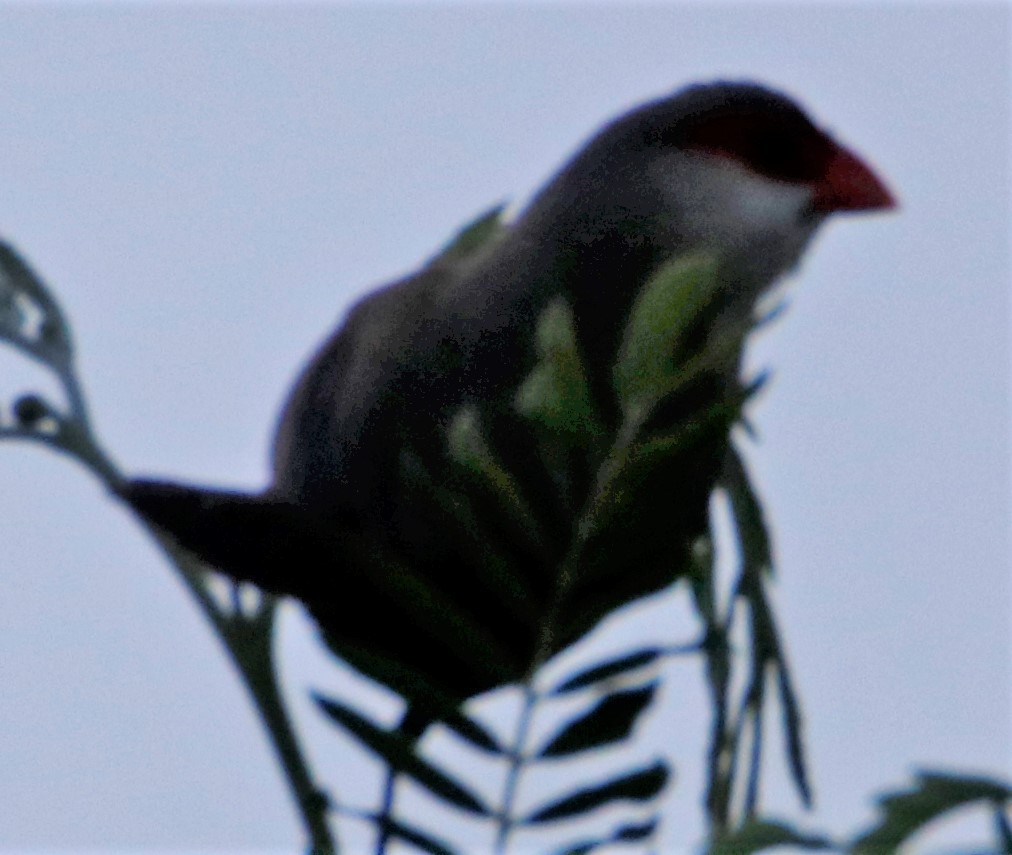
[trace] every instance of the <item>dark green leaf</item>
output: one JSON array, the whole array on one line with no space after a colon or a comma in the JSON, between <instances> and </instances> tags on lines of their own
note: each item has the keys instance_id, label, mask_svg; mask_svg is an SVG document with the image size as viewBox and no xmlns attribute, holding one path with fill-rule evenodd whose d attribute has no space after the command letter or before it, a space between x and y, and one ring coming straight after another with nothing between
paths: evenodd
<instances>
[{"instance_id":1,"label":"dark green leaf","mask_svg":"<svg viewBox=\"0 0 1012 855\"><path fill-rule=\"evenodd\" d=\"M604 838L597 838L585 840L575 844L571 844L562 849L557 850L553 855L587 855L594 850L610 843L610 839Z\"/></svg>"},{"instance_id":2,"label":"dark green leaf","mask_svg":"<svg viewBox=\"0 0 1012 855\"><path fill-rule=\"evenodd\" d=\"M552 855L586 855L596 849L615 843L628 843L641 841L649 837L655 832L657 820L651 820L645 823L634 825L625 825L616 830L613 834L605 838L597 838L585 840L575 844L569 844L566 848L558 850Z\"/></svg>"},{"instance_id":3,"label":"dark green leaf","mask_svg":"<svg viewBox=\"0 0 1012 855\"><path fill-rule=\"evenodd\" d=\"M586 813L608 803L623 800L642 802L655 798L663 789L669 777L669 770L662 761L658 761L653 765L621 778L611 780L576 792L538 810L523 821L529 824L549 822L570 818Z\"/></svg>"},{"instance_id":4,"label":"dark green leaf","mask_svg":"<svg viewBox=\"0 0 1012 855\"><path fill-rule=\"evenodd\" d=\"M327 715L359 739L362 743L376 754L392 769L408 775L434 795L462 809L485 817L490 812L481 800L462 785L415 753L415 741L398 733L382 729L339 701L315 695L314 698Z\"/></svg>"},{"instance_id":5,"label":"dark green leaf","mask_svg":"<svg viewBox=\"0 0 1012 855\"><path fill-rule=\"evenodd\" d=\"M810 807L812 799L804 747L802 717L799 703L793 686L775 618L767 597L766 588L769 583L759 566L745 563L738 584L738 596L744 598L751 610L752 642L752 684L758 691L771 669L775 671L782 713L782 720L788 760L794 784L804 805Z\"/></svg>"},{"instance_id":6,"label":"dark green leaf","mask_svg":"<svg viewBox=\"0 0 1012 855\"><path fill-rule=\"evenodd\" d=\"M831 843L824 837L804 833L786 824L772 821L750 820L738 831L720 837L710 844L706 855L744 855L779 846L789 845L806 849L826 849L831 847Z\"/></svg>"},{"instance_id":7,"label":"dark green leaf","mask_svg":"<svg viewBox=\"0 0 1012 855\"><path fill-rule=\"evenodd\" d=\"M488 730L468 716L458 710L455 715L443 715L440 720L451 730L474 746L491 753L502 753L502 748Z\"/></svg>"},{"instance_id":8,"label":"dark green leaf","mask_svg":"<svg viewBox=\"0 0 1012 855\"><path fill-rule=\"evenodd\" d=\"M654 834L657 824L656 818L644 823L633 825L626 825L617 830L612 839L619 842L634 842L644 840Z\"/></svg>"},{"instance_id":9,"label":"dark green leaf","mask_svg":"<svg viewBox=\"0 0 1012 855\"><path fill-rule=\"evenodd\" d=\"M8 286L28 299L43 315L40 330L40 338L29 347L21 349L34 359L40 359L59 370L65 370L70 363L72 352L72 346L69 328L57 303L39 277L10 245L0 241L0 270L7 280ZM4 337L10 338L12 331L7 330ZM18 320L17 329L23 324ZM15 319L8 317L8 323ZM18 341L13 342L17 347Z\"/></svg>"},{"instance_id":10,"label":"dark green leaf","mask_svg":"<svg viewBox=\"0 0 1012 855\"><path fill-rule=\"evenodd\" d=\"M763 715L766 692L766 682L764 669L759 669L759 673L754 675L755 679L750 684L745 697L743 706L738 717L738 725L739 731L738 744L741 745L741 733L743 727L751 725L750 751L748 758L748 773L744 803L744 814L748 816L755 815L758 809L760 780L762 765L762 753L764 745Z\"/></svg>"},{"instance_id":11,"label":"dark green leaf","mask_svg":"<svg viewBox=\"0 0 1012 855\"><path fill-rule=\"evenodd\" d=\"M6 280L4 276L0 273L0 339L9 339L16 345L20 339L24 337L25 317L25 311L15 291Z\"/></svg>"},{"instance_id":12,"label":"dark green leaf","mask_svg":"<svg viewBox=\"0 0 1012 855\"><path fill-rule=\"evenodd\" d=\"M556 757L579 752L620 741L628 737L638 718L652 700L657 686L656 681L644 687L614 693L602 699L587 713L562 727L539 753L539 757Z\"/></svg>"},{"instance_id":13,"label":"dark green leaf","mask_svg":"<svg viewBox=\"0 0 1012 855\"><path fill-rule=\"evenodd\" d=\"M996 804L994 811L994 819L996 832L1003 855L1012 855L1012 826L1010 826L1009 820L1004 804Z\"/></svg>"},{"instance_id":14,"label":"dark green leaf","mask_svg":"<svg viewBox=\"0 0 1012 855\"><path fill-rule=\"evenodd\" d=\"M755 493L743 462L736 450L732 446L727 456L722 482L727 492L732 508L743 559L747 566L766 572L771 572L773 565L772 553L769 536L760 502Z\"/></svg>"},{"instance_id":15,"label":"dark green leaf","mask_svg":"<svg viewBox=\"0 0 1012 855\"><path fill-rule=\"evenodd\" d=\"M880 821L854 842L850 851L855 855L878 855L883 852L892 852L929 823L949 811L967 804L980 801L1002 803L1012 799L1012 785L988 778L925 771L919 773L913 786L909 789L884 794L879 801Z\"/></svg>"},{"instance_id":16,"label":"dark green leaf","mask_svg":"<svg viewBox=\"0 0 1012 855\"><path fill-rule=\"evenodd\" d=\"M455 855L455 851L448 846L444 841L439 840L428 833L389 817L384 817L381 822L377 817L377 822L384 828L389 836L399 838L417 848L432 855Z\"/></svg>"},{"instance_id":17,"label":"dark green leaf","mask_svg":"<svg viewBox=\"0 0 1012 855\"><path fill-rule=\"evenodd\" d=\"M408 668L398 661L382 655L373 650L346 644L340 647L340 657L362 672L395 689L421 713L430 715L433 720L442 723L472 745L490 753L500 754L503 750L493 735L484 727L461 711L459 699L453 697L423 678L416 669Z\"/></svg>"},{"instance_id":18,"label":"dark green leaf","mask_svg":"<svg viewBox=\"0 0 1012 855\"><path fill-rule=\"evenodd\" d=\"M777 668L779 695L782 711L782 718L788 757L792 778L803 804L809 808L812 804L812 794L808 779L807 764L802 733L802 717L798 700L790 679L787 663L780 658Z\"/></svg>"},{"instance_id":19,"label":"dark green leaf","mask_svg":"<svg viewBox=\"0 0 1012 855\"><path fill-rule=\"evenodd\" d=\"M418 455L402 451L401 463L407 482L416 492L409 494L415 501L433 505L439 512L433 519L434 526L446 533L447 537L488 587L491 593L522 621L533 622L539 619L534 607L535 597L509 558L482 524L472 501L475 496L486 495L501 506L501 496L493 485L482 483L484 490L472 489L467 495L446 485L445 479L437 479ZM519 548L535 550L544 539L536 525L523 509L507 503L501 518L508 516L517 524L508 530L514 535L509 542ZM484 482L483 475L478 480Z\"/></svg>"},{"instance_id":20,"label":"dark green leaf","mask_svg":"<svg viewBox=\"0 0 1012 855\"><path fill-rule=\"evenodd\" d=\"M636 652L592 667L576 674L557 687L552 690L551 695L561 695L582 689L597 683L605 681L621 674L641 668L654 662L663 655L665 651L659 647L643 648Z\"/></svg>"},{"instance_id":21,"label":"dark green leaf","mask_svg":"<svg viewBox=\"0 0 1012 855\"><path fill-rule=\"evenodd\" d=\"M482 618L435 586L417 569L405 563L389 549L379 544L354 541L350 533L345 542L349 549L358 549L363 560L370 560L372 567L370 584L383 591L405 616L409 616L414 628L432 638L439 638L480 671L498 675L506 681L515 675L516 664L511 664L514 655L503 641L492 633ZM340 638L327 640L340 655Z\"/></svg>"},{"instance_id":22,"label":"dark green leaf","mask_svg":"<svg viewBox=\"0 0 1012 855\"><path fill-rule=\"evenodd\" d=\"M536 517L522 497L522 492L514 478L498 461L483 435L477 411L471 407L464 407L453 416L447 428L447 434L450 457L457 463L461 465L497 496L505 512L518 521L529 531L536 532L538 528Z\"/></svg>"},{"instance_id":23,"label":"dark green leaf","mask_svg":"<svg viewBox=\"0 0 1012 855\"><path fill-rule=\"evenodd\" d=\"M505 203L500 203L486 211L461 229L457 233L431 263L433 265L457 261L467 257L485 245L503 231L502 213L505 207Z\"/></svg>"},{"instance_id":24,"label":"dark green leaf","mask_svg":"<svg viewBox=\"0 0 1012 855\"><path fill-rule=\"evenodd\" d=\"M620 519L624 509L648 507L652 497L645 493L643 484L651 482L648 475L672 461L686 461L702 447L706 448L715 436L726 436L740 414L740 399L730 398L696 414L666 434L650 436L624 447L613 450L598 475L598 488L593 497L593 503L586 513L581 532L585 538L603 530L616 519Z\"/></svg>"},{"instance_id":25,"label":"dark green leaf","mask_svg":"<svg viewBox=\"0 0 1012 855\"><path fill-rule=\"evenodd\" d=\"M571 309L562 299L551 302L539 318L536 334L539 362L517 392L515 403L520 413L536 421L555 434L593 441L604 433L593 407L590 389L579 352Z\"/></svg>"}]
</instances>

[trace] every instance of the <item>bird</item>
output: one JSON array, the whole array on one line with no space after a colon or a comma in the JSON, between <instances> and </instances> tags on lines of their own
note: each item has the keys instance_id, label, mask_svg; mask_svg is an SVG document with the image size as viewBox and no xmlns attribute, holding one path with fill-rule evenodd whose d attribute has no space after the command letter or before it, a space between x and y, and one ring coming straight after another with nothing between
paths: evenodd
<instances>
[{"instance_id":1,"label":"bird","mask_svg":"<svg viewBox=\"0 0 1012 855\"><path fill-rule=\"evenodd\" d=\"M274 444L272 483L256 494L148 478L125 479L118 496L175 543L223 574L302 601L335 654L419 705L433 692L453 703L525 679L533 665L571 645L617 608L658 591L684 575L690 545L707 530L707 505L728 450L730 424L721 424L668 466L643 478L647 502L626 510L599 542L586 549L587 577L560 602L558 578L572 540L574 516L593 488L593 473L577 472L564 498L540 459L544 439L516 409L516 392L538 362L538 319L559 298L568 306L595 409L609 431L622 422L611 373L636 296L661 266L697 252L715 260L720 294L695 322L691 333L699 347L727 320L749 318L757 302L796 266L816 231L831 215L889 210L897 204L889 188L861 158L813 121L790 96L751 81L714 81L689 86L625 112L590 137L513 219L497 222L492 237L473 250L444 252L408 276L372 292L355 305L303 369L282 411ZM470 407L506 471L518 474L543 529L532 539L491 508L487 496L463 491L447 460L446 434L455 415ZM740 352L725 366L668 401L652 418L658 427L678 424L722 400L739 381ZM461 538L461 495L477 520L478 538ZM546 643L543 626L548 611L566 618Z\"/></svg>"}]
</instances>

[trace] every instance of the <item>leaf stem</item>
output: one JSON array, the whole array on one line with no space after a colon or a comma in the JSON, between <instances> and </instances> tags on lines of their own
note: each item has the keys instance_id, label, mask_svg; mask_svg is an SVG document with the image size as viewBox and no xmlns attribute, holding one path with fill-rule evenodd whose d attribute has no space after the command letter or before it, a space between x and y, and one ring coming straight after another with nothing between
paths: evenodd
<instances>
[{"instance_id":1,"label":"leaf stem","mask_svg":"<svg viewBox=\"0 0 1012 855\"><path fill-rule=\"evenodd\" d=\"M264 727L299 812L313 855L336 855L339 849L327 823L328 799L321 789L316 785L280 691L272 640L278 601L265 595L252 615L224 611L211 595L206 571L153 526L141 520L175 568L180 579L214 629L238 671ZM10 246L0 241L0 283L10 301L19 295L41 311L43 327L36 336L17 324L0 329L0 340L6 341L24 355L47 366L60 381L67 401L67 413L62 413L40 400L38 420L0 427L0 439L31 440L77 460L114 493L123 483L123 475L95 438L90 421L86 399L74 368L70 329L59 306L40 279Z\"/></svg>"},{"instance_id":2,"label":"leaf stem","mask_svg":"<svg viewBox=\"0 0 1012 855\"><path fill-rule=\"evenodd\" d=\"M515 800L519 791L520 778L526 761L525 751L538 695L533 686L533 676L536 671L536 667L523 686L523 701L518 721L503 793L502 808L499 818L497 836L494 851L496 855L505 855L509 836L516 823L512 815Z\"/></svg>"},{"instance_id":3,"label":"leaf stem","mask_svg":"<svg viewBox=\"0 0 1012 855\"><path fill-rule=\"evenodd\" d=\"M551 656L554 648L556 619L566 596L575 583L580 559L585 545L592 532L598 511L600 499L607 489L617 469L616 462L634 440L642 424L639 414L626 419L610 451L598 467L595 489L573 527L573 535L569 549L560 564L552 600L541 621L537 648L523 686L523 703L517 725L512 753L504 787L503 798L495 847L495 855L505 855L509 835L515 824L512 814L526 757L526 745L539 695L534 686L534 680L539 670Z\"/></svg>"}]
</instances>

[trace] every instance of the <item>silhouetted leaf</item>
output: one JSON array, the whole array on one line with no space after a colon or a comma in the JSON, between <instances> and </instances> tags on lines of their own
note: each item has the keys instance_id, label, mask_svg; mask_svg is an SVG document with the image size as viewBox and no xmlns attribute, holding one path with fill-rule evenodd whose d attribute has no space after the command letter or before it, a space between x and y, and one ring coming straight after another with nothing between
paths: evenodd
<instances>
[{"instance_id":1,"label":"silhouetted leaf","mask_svg":"<svg viewBox=\"0 0 1012 855\"><path fill-rule=\"evenodd\" d=\"M40 278L14 248L0 240L0 302L3 306L3 321L0 325L0 339L5 339L33 359L40 360L58 371L68 371L72 358L72 345L69 327L58 304ZM36 335L31 334L25 327L26 315L17 297L26 299L41 316Z\"/></svg>"},{"instance_id":2,"label":"silhouetted leaf","mask_svg":"<svg viewBox=\"0 0 1012 855\"><path fill-rule=\"evenodd\" d=\"M610 679L626 672L636 670L657 661L665 652L662 648L656 647L642 649L634 653L611 660L582 671L571 677L550 692L554 695L561 695L573 692Z\"/></svg>"},{"instance_id":3,"label":"silhouetted leaf","mask_svg":"<svg viewBox=\"0 0 1012 855\"><path fill-rule=\"evenodd\" d=\"M830 848L832 844L825 837L803 833L786 824L772 821L751 820L740 829L730 834L722 836L711 843L706 855L744 855L779 846L790 845L810 850Z\"/></svg>"},{"instance_id":4,"label":"silhouetted leaf","mask_svg":"<svg viewBox=\"0 0 1012 855\"><path fill-rule=\"evenodd\" d=\"M472 745L491 753L502 753L502 748L489 731L474 720L458 710L455 715L444 715L439 719L443 724Z\"/></svg>"},{"instance_id":5,"label":"silhouetted leaf","mask_svg":"<svg viewBox=\"0 0 1012 855\"><path fill-rule=\"evenodd\" d=\"M758 692L758 700L761 707L764 681L771 670L775 672L781 704L783 729L788 761L793 781L804 805L810 808L812 799L804 747L802 717L798 700L794 690L775 618L766 595L767 580L760 567L750 564L744 564L738 586L738 595L744 598L751 610L752 660L751 691Z\"/></svg>"},{"instance_id":6,"label":"silhouetted leaf","mask_svg":"<svg viewBox=\"0 0 1012 855\"><path fill-rule=\"evenodd\" d=\"M459 783L415 753L413 740L398 733L382 729L339 701L314 695L316 701L327 715L354 735L367 747L379 756L392 769L405 773L436 796L464 810L484 816L490 812L480 799Z\"/></svg>"},{"instance_id":7,"label":"silhouetted leaf","mask_svg":"<svg viewBox=\"0 0 1012 855\"><path fill-rule=\"evenodd\" d=\"M781 702L783 726L787 748L788 759L793 781L804 805L809 808L812 804L811 788L808 781L807 764L802 733L802 718L799 703L790 678L787 663L778 658L777 675L780 703Z\"/></svg>"},{"instance_id":8,"label":"silhouetted leaf","mask_svg":"<svg viewBox=\"0 0 1012 855\"><path fill-rule=\"evenodd\" d=\"M967 804L981 801L1002 804L1012 798L1012 785L985 777L965 776L934 772L920 772L912 788L885 794L879 799L880 821L854 842L850 851L854 855L879 855L884 852L892 852L929 823L949 811Z\"/></svg>"},{"instance_id":9,"label":"silhouetted leaf","mask_svg":"<svg viewBox=\"0 0 1012 855\"><path fill-rule=\"evenodd\" d=\"M662 791L669 777L669 770L661 760L655 764L623 777L611 780L576 792L538 810L522 821L529 824L549 822L569 818L588 812L611 802L625 800L642 802L652 799Z\"/></svg>"},{"instance_id":10,"label":"silhouetted leaf","mask_svg":"<svg viewBox=\"0 0 1012 855\"><path fill-rule=\"evenodd\" d=\"M995 804L994 809L994 818L996 833L1003 855L1012 855L1012 826L1006 813L1005 805L999 804Z\"/></svg>"},{"instance_id":11,"label":"silhouetted leaf","mask_svg":"<svg viewBox=\"0 0 1012 855\"><path fill-rule=\"evenodd\" d=\"M363 673L367 674L389 686L394 687L421 712L429 714L433 720L443 724L473 746L490 753L502 754L502 747L490 732L460 709L460 701L423 678L416 669L407 667L398 661L378 653L374 650L343 643L340 654L341 658Z\"/></svg>"},{"instance_id":12,"label":"silhouetted leaf","mask_svg":"<svg viewBox=\"0 0 1012 855\"><path fill-rule=\"evenodd\" d=\"M653 275L637 296L624 332L613 374L614 386L624 414L636 418L662 396L674 373L673 356L688 329L711 298L719 283L715 260L701 255L681 256L664 266Z\"/></svg>"},{"instance_id":13,"label":"silhouetted leaf","mask_svg":"<svg viewBox=\"0 0 1012 855\"><path fill-rule=\"evenodd\" d=\"M587 855L595 849L599 848L612 842L610 838L594 838L581 841L578 843L568 845L561 849L555 851L552 855Z\"/></svg>"},{"instance_id":14,"label":"silhouetted leaf","mask_svg":"<svg viewBox=\"0 0 1012 855\"><path fill-rule=\"evenodd\" d=\"M558 850L552 855L587 855L596 849L616 843L628 843L641 841L652 835L656 829L657 821L652 820L645 823L624 825L607 837L589 839L568 845L564 848Z\"/></svg>"},{"instance_id":15,"label":"silhouetted leaf","mask_svg":"<svg viewBox=\"0 0 1012 855\"><path fill-rule=\"evenodd\" d=\"M563 726L539 753L539 757L557 757L598 747L622 740L628 737L638 718L653 698L658 683L654 682L644 687L614 693L602 699L587 713Z\"/></svg>"},{"instance_id":16,"label":"silhouetted leaf","mask_svg":"<svg viewBox=\"0 0 1012 855\"><path fill-rule=\"evenodd\" d=\"M649 837L655 832L657 824L657 820L653 819L647 822L639 824L631 824L623 826L613 835L613 840L619 842L634 842L643 840Z\"/></svg>"},{"instance_id":17,"label":"silhouetted leaf","mask_svg":"<svg viewBox=\"0 0 1012 855\"><path fill-rule=\"evenodd\" d=\"M446 843L432 836L428 833L390 817L386 817L376 823L386 830L390 838L399 838L419 849L432 855L455 855L455 851Z\"/></svg>"},{"instance_id":18,"label":"silhouetted leaf","mask_svg":"<svg viewBox=\"0 0 1012 855\"><path fill-rule=\"evenodd\" d=\"M17 293L5 276L0 275L0 338L16 342L23 337L23 330L25 323L25 311L18 299Z\"/></svg>"},{"instance_id":19,"label":"silhouetted leaf","mask_svg":"<svg viewBox=\"0 0 1012 855\"><path fill-rule=\"evenodd\" d=\"M748 566L757 568L768 573L772 572L773 562L769 536L760 503L754 491L745 466L736 450L731 447L727 456L722 481L731 504L743 559Z\"/></svg>"}]
</instances>

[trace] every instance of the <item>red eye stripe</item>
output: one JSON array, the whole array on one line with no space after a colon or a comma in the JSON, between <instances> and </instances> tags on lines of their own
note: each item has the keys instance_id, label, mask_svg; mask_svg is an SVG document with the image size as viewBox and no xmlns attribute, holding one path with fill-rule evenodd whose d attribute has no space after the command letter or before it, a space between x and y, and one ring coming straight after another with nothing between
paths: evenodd
<instances>
[{"instance_id":1,"label":"red eye stripe","mask_svg":"<svg viewBox=\"0 0 1012 855\"><path fill-rule=\"evenodd\" d=\"M754 112L747 111L703 116L687 128L678 143L683 148L705 151L732 159L763 176L794 183L812 183L822 178L836 148L835 144L799 113L775 111Z\"/></svg>"}]
</instances>

